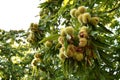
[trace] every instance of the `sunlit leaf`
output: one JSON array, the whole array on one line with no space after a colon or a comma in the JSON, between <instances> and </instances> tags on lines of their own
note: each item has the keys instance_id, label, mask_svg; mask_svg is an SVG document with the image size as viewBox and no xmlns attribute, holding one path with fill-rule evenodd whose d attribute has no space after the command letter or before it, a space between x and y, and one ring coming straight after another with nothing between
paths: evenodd
<instances>
[{"instance_id":1,"label":"sunlit leaf","mask_svg":"<svg viewBox=\"0 0 120 80\"><path fill-rule=\"evenodd\" d=\"M47 37L40 41L40 43L43 43L47 41L51 41L56 40L59 36L59 34L55 34L53 35L49 35L51 36Z\"/></svg>"},{"instance_id":2,"label":"sunlit leaf","mask_svg":"<svg viewBox=\"0 0 120 80\"><path fill-rule=\"evenodd\" d=\"M63 6L66 6L68 4L69 0L64 0L63 2Z\"/></svg>"}]
</instances>

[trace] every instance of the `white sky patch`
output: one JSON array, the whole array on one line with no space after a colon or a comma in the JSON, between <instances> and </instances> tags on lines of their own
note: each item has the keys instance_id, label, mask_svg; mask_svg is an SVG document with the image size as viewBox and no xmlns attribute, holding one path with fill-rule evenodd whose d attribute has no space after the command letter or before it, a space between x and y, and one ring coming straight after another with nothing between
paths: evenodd
<instances>
[{"instance_id":1,"label":"white sky patch","mask_svg":"<svg viewBox=\"0 0 120 80\"><path fill-rule=\"evenodd\" d=\"M36 7L38 7L40 3L40 1L38 0L0 0L0 29L9 30L17 30L22 29L27 30L29 27L30 23L35 22L33 23L38 23L39 21L39 16L37 17L34 16L39 15L39 13L40 9Z\"/></svg>"}]
</instances>

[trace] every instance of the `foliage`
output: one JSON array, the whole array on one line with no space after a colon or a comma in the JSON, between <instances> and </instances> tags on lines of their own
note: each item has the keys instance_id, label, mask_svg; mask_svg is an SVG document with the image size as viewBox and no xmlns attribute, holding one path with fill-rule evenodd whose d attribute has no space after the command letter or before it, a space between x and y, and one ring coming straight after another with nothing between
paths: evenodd
<instances>
[{"instance_id":1,"label":"foliage","mask_svg":"<svg viewBox=\"0 0 120 80\"><path fill-rule=\"evenodd\" d=\"M11 31L7 32L3 30L0 31L0 53L1 57L0 66L0 77L3 79L11 79L9 78L16 80L16 79L29 80L89 80L119 80L120 78L120 67L119 63L120 59L120 51L119 53L120 47L120 35L119 37L120 29L120 23L118 19L120 16L120 1L118 0L93 0L95 1L89 0L47 0L44 2L39 4L40 11L39 16L40 18L39 23L31 23L28 33L20 30L21 31ZM78 61L72 58L73 57L66 58L63 60L59 59L59 55L61 47L63 46L65 47L65 51L67 51L68 46L72 43L73 45L79 49L78 44L79 46L79 38L78 36L79 32L83 25L87 26L88 30L89 40L88 38L91 47L90 49L94 52L95 56L90 57L90 60L85 54L82 61ZM83 6L87 7L87 13L88 11L93 18L95 16L99 17L99 23L95 26L88 23L89 24L82 24L75 18L70 16L70 11L74 8L78 8L79 6ZM65 29L68 27L66 26L71 26L74 30L74 38L71 38L71 36L65 36L63 41L63 45L60 44L58 39L61 35L61 27ZM85 53L89 53L89 48L85 47L84 46ZM73 39L72 42L67 40L68 38ZM29 45L26 41L26 38L29 43ZM18 57L15 60L14 57ZM18 60L20 57L20 61ZM14 60L10 59L13 58ZM16 74L11 74L14 73Z\"/></svg>"},{"instance_id":2,"label":"foliage","mask_svg":"<svg viewBox=\"0 0 120 80\"><path fill-rule=\"evenodd\" d=\"M30 63L32 59L32 55L28 53L29 49L28 46L29 46L26 42L26 35L27 35L24 30L20 30L18 31L14 30L10 30L9 32L2 30L0 30L0 77L5 80L11 79L16 80L22 79L20 78L25 76L24 75L24 74L29 75L31 74L30 69L31 71L30 66L30 64L28 63Z\"/></svg>"}]
</instances>

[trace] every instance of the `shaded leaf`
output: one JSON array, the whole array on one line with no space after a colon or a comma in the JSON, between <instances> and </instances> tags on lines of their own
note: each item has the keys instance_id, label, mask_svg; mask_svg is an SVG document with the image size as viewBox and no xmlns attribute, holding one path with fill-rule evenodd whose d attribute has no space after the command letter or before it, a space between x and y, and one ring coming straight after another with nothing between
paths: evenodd
<instances>
[{"instance_id":1,"label":"shaded leaf","mask_svg":"<svg viewBox=\"0 0 120 80\"><path fill-rule=\"evenodd\" d=\"M98 24L99 26L98 30L105 33L109 33L112 34L113 32L106 28L103 24L100 23Z\"/></svg>"}]
</instances>

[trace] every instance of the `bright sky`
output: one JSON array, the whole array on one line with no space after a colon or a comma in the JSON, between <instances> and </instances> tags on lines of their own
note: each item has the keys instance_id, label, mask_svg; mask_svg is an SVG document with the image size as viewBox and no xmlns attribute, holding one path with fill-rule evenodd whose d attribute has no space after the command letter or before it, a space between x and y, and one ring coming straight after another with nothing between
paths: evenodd
<instances>
[{"instance_id":1,"label":"bright sky","mask_svg":"<svg viewBox=\"0 0 120 80\"><path fill-rule=\"evenodd\" d=\"M31 22L38 23L39 19L39 17L34 17L39 14L40 9L38 8L37 8L40 3L40 0L0 0L0 29L8 30L12 30L10 29L15 30L23 29L27 30L28 29Z\"/></svg>"}]
</instances>

